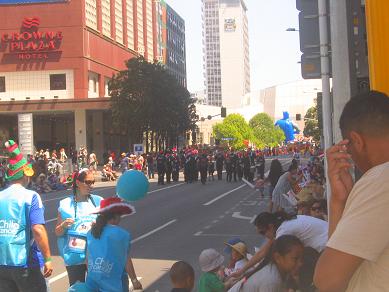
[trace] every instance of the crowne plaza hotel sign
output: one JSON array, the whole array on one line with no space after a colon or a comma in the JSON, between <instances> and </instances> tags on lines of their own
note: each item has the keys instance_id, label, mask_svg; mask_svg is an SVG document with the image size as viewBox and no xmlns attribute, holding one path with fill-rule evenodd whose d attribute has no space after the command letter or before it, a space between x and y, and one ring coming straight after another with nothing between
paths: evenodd
<instances>
[{"instance_id":1,"label":"crowne plaza hotel sign","mask_svg":"<svg viewBox=\"0 0 389 292\"><path fill-rule=\"evenodd\" d=\"M3 33L0 37L0 46L5 53L8 54L16 55L18 60L48 59L49 59L51 53L56 52L60 52L61 43L63 38L63 35L61 31L39 30L40 20L37 16L30 18L24 18L20 31Z\"/></svg>"}]
</instances>

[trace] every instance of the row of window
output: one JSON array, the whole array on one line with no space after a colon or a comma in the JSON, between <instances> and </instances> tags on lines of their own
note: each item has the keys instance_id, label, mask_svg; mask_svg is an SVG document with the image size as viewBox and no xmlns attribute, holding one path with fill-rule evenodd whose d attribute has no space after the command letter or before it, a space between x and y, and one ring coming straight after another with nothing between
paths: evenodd
<instances>
[{"instance_id":1,"label":"row of window","mask_svg":"<svg viewBox=\"0 0 389 292\"><path fill-rule=\"evenodd\" d=\"M50 74L49 79L50 77L50 90L54 91L55 90L66 90L66 74ZM6 80L5 76L0 76L0 92L6 92Z\"/></svg>"}]
</instances>

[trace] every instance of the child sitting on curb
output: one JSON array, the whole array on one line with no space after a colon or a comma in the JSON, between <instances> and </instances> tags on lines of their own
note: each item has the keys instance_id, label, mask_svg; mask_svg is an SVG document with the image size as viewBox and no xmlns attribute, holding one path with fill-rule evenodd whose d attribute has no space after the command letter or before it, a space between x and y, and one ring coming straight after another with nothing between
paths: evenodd
<instances>
[{"instance_id":1,"label":"child sitting on curb","mask_svg":"<svg viewBox=\"0 0 389 292\"><path fill-rule=\"evenodd\" d=\"M198 288L198 292L222 292L226 291L232 287L237 280L233 278L228 279L226 282L223 282L224 278L224 274L223 267L224 257L218 252L214 249L207 249L203 250L199 257L199 261L200 267L203 272L200 278Z\"/></svg>"}]
</instances>

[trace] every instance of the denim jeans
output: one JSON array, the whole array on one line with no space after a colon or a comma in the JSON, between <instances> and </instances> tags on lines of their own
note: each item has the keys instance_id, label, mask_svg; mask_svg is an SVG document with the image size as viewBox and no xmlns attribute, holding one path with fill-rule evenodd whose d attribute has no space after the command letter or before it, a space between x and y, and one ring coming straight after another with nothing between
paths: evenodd
<instances>
[{"instance_id":1,"label":"denim jeans","mask_svg":"<svg viewBox=\"0 0 389 292\"><path fill-rule=\"evenodd\" d=\"M47 292L46 282L43 276L39 267L33 268L28 268L12 267L0 266L0 291L15 292Z\"/></svg>"}]
</instances>

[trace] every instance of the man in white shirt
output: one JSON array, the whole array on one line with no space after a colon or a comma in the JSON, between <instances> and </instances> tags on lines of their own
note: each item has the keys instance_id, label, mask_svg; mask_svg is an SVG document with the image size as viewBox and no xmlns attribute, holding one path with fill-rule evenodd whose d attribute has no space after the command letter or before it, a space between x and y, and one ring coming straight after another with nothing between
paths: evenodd
<instances>
[{"instance_id":1,"label":"man in white shirt","mask_svg":"<svg viewBox=\"0 0 389 292\"><path fill-rule=\"evenodd\" d=\"M315 273L314 282L319 291L367 291L371 292L380 291L388 291L389 286L389 181L389 98L384 94L373 91L353 98L346 104L340 119L340 126L344 140L327 151L328 165L328 175L331 187L331 193L329 221L329 240L326 247L317 264ZM355 165L363 174L362 178L354 185L349 171L351 167L350 158L354 161Z\"/></svg>"}]
</instances>

